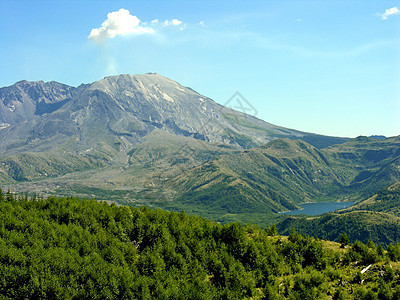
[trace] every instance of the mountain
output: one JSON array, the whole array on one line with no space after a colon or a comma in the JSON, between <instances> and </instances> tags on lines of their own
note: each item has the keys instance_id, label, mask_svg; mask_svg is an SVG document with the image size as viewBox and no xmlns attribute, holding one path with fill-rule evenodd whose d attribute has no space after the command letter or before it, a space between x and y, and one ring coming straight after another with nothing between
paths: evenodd
<instances>
[{"instance_id":1,"label":"mountain","mask_svg":"<svg viewBox=\"0 0 400 300\"><path fill-rule=\"evenodd\" d=\"M337 169L348 176L351 181L345 182L349 187L349 192L354 191L361 192L363 197L367 197L376 192L380 189L393 183L400 180L400 136L383 139L376 139L361 136L342 144L334 145L323 150L330 159L335 161Z\"/></svg>"},{"instance_id":2,"label":"mountain","mask_svg":"<svg viewBox=\"0 0 400 300\"><path fill-rule=\"evenodd\" d=\"M329 163L321 152L311 145L300 140L277 139L261 147L221 156L212 161L192 169L187 173L183 173L175 181L174 188L183 190L183 195L176 201L181 201L186 204L208 207L217 206L219 210L224 210L228 213L234 213L255 211L260 212L277 212L298 208L297 204L317 198L327 196L327 191L338 189L342 180L331 169Z\"/></svg>"},{"instance_id":3,"label":"mountain","mask_svg":"<svg viewBox=\"0 0 400 300\"><path fill-rule=\"evenodd\" d=\"M151 169L144 170L141 164L135 163L137 155L147 146L146 152L161 148L158 152L164 154L166 165L170 166L166 153L177 158L187 150L187 159L178 165L183 170L202 163L225 152L234 149L246 149L262 145L274 139L284 137L312 140L318 147L343 142L347 139L311 134L276 126L221 105L174 81L154 73L140 75L124 75L108 77L90 84L83 84L76 88L55 82L35 82L21 81L11 86L0 88L0 184L13 184L37 183L41 181L79 172L87 172L87 179L94 178L93 187L103 186L105 182L99 183L97 169L103 168L101 172L110 176L122 178L124 182L112 183L112 189L119 184L132 186L132 180L125 180L138 172L123 172L119 169L135 166L148 175L132 177L139 180L156 176ZM46 182L41 192L55 191L47 187L53 184ZM171 147L173 140L179 140L178 147ZM169 171L169 167L159 172ZM177 175L178 170L170 176Z\"/></svg>"},{"instance_id":4,"label":"mountain","mask_svg":"<svg viewBox=\"0 0 400 300\"><path fill-rule=\"evenodd\" d=\"M223 106L189 88L184 87L174 81L157 74L152 73L141 75L124 75L107 77L102 80L75 88L54 82L45 83L21 81L12 86L0 89L0 111L1 115L0 150L14 152L43 150L43 144L52 144L52 148L67 143L76 151L81 152L96 146L114 152L106 146L128 152L136 145L142 142L144 137L157 128L167 132L209 142L233 145L240 148L251 148L281 137L313 139L320 144L329 144L346 141L345 139L320 136L272 125L256 118ZM70 138L76 139L71 143Z\"/></svg>"},{"instance_id":5,"label":"mountain","mask_svg":"<svg viewBox=\"0 0 400 300\"><path fill-rule=\"evenodd\" d=\"M76 96L77 94L83 87L77 88L71 87L54 81L45 83L42 81L33 82L21 81L11 86L2 88L0 90L0 128L6 128L6 127L40 118L40 116L50 113L58 109L64 104Z\"/></svg>"},{"instance_id":6,"label":"mountain","mask_svg":"<svg viewBox=\"0 0 400 300\"><path fill-rule=\"evenodd\" d=\"M354 139L322 136L277 126L219 104L187 87L155 73L140 75L125 75L113 76L88 84L72 87L55 82L19 82L11 86L0 89L0 185L18 192L35 191L43 195L91 197L131 205L148 205L174 210L184 209L192 213L197 213L225 222L230 220L266 222L267 218L280 218L277 212L294 209L305 202L361 200L385 186L400 180L400 137L386 138L361 137Z\"/></svg>"}]
</instances>

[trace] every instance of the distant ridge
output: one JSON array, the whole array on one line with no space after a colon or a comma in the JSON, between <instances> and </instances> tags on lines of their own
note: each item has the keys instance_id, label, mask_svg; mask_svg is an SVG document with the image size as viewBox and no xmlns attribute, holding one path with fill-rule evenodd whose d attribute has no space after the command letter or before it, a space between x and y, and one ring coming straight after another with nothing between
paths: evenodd
<instances>
[{"instance_id":1,"label":"distant ridge","mask_svg":"<svg viewBox=\"0 0 400 300\"><path fill-rule=\"evenodd\" d=\"M381 140L387 139L387 137L382 135L372 135L368 137Z\"/></svg>"}]
</instances>

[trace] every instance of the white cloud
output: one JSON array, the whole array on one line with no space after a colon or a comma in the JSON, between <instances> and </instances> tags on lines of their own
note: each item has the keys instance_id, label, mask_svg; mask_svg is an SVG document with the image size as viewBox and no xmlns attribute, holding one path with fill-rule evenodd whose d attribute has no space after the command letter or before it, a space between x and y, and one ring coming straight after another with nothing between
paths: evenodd
<instances>
[{"instance_id":1,"label":"white cloud","mask_svg":"<svg viewBox=\"0 0 400 300\"><path fill-rule=\"evenodd\" d=\"M151 24L158 24L159 22L159 20L157 19L155 19L151 21Z\"/></svg>"},{"instance_id":2,"label":"white cloud","mask_svg":"<svg viewBox=\"0 0 400 300\"><path fill-rule=\"evenodd\" d=\"M137 17L130 14L129 10L123 9L122 8L118 11L115 11L107 14L107 19L103 22L101 27L92 29L88 39L95 41L96 43L100 43L104 42L109 39L121 35L135 35L152 34L155 32L153 28L141 26L142 22Z\"/></svg>"},{"instance_id":3,"label":"white cloud","mask_svg":"<svg viewBox=\"0 0 400 300\"><path fill-rule=\"evenodd\" d=\"M173 26L177 26L183 23L181 22L183 21L181 21L177 19L173 19L171 22Z\"/></svg>"},{"instance_id":4,"label":"white cloud","mask_svg":"<svg viewBox=\"0 0 400 300\"><path fill-rule=\"evenodd\" d=\"M174 20L169 21L171 20L166 20L163 22L163 26L178 26L182 24L183 22L177 19L172 19Z\"/></svg>"},{"instance_id":5,"label":"white cloud","mask_svg":"<svg viewBox=\"0 0 400 300\"><path fill-rule=\"evenodd\" d=\"M199 24L201 27L206 27L206 26L204 21L200 21Z\"/></svg>"},{"instance_id":6,"label":"white cloud","mask_svg":"<svg viewBox=\"0 0 400 300\"><path fill-rule=\"evenodd\" d=\"M383 12L383 14L379 13L377 15L381 17L382 20L387 20L389 16L397 15L400 14L400 10L396 7L391 7L393 8L386 9L384 14Z\"/></svg>"}]
</instances>

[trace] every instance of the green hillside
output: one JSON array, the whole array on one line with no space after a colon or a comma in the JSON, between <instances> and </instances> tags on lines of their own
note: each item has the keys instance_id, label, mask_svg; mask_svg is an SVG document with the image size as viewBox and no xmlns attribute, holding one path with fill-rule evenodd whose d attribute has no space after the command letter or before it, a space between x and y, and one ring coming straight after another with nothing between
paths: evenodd
<instances>
[{"instance_id":1,"label":"green hillside","mask_svg":"<svg viewBox=\"0 0 400 300\"><path fill-rule=\"evenodd\" d=\"M137 208L70 198L28 199L24 197L17 199L11 194L4 195L0 193L0 294L3 299L205 299L374 299L398 299L400 295L398 283L400 279L400 244L389 247L388 253L371 243L367 245L358 242L343 249L336 243L321 241L292 232L289 237L277 236L273 226L263 229L256 226L243 226L237 223L222 225L194 216L143 207ZM370 264L368 271L361 271Z\"/></svg>"},{"instance_id":2,"label":"green hillside","mask_svg":"<svg viewBox=\"0 0 400 300\"><path fill-rule=\"evenodd\" d=\"M229 213L238 213L261 212L268 213L298 208L297 204L307 199L309 200L318 196L323 197L328 195L329 184L331 190L338 190L340 180L330 169L323 155L315 148L305 142L286 139L278 139L262 147L222 156L212 161L183 173L174 180L174 187L183 194L170 205L178 203L190 208L194 207Z\"/></svg>"},{"instance_id":3,"label":"green hillside","mask_svg":"<svg viewBox=\"0 0 400 300\"><path fill-rule=\"evenodd\" d=\"M288 234L292 228L302 233L308 234L320 238L335 241L339 241L342 233L345 231L351 241L361 240L365 243L371 240L384 246L388 246L391 243L400 242L400 184L399 182L388 187L381 189L378 193L359 203L349 208L341 210L336 213L330 213L315 217L290 217L278 224L278 230L283 234Z\"/></svg>"},{"instance_id":4,"label":"green hillside","mask_svg":"<svg viewBox=\"0 0 400 300\"><path fill-rule=\"evenodd\" d=\"M222 215L265 214L267 219L278 212L295 209L299 204L307 202L340 201L354 201L361 200L387 185L400 180L399 165L400 140L398 137L384 140L378 140L364 137L360 137L343 144L320 150L303 141L287 139L277 139L263 146L239 152L221 155L212 160L183 172L176 177L169 180L169 186L176 192L176 200L167 204L169 208L184 209L207 216L212 212L220 215L213 219L220 219ZM242 215L245 222L254 220L250 217Z\"/></svg>"},{"instance_id":5,"label":"green hillside","mask_svg":"<svg viewBox=\"0 0 400 300\"><path fill-rule=\"evenodd\" d=\"M39 153L17 154L0 159L0 180L14 191L19 192L33 191L45 196L67 196L71 195L102 200L117 201L122 204L149 203L149 201L170 201L176 193L169 188L170 184L167 180L172 178L192 167L199 165L222 154L238 150L234 147L208 143L200 140L175 135L156 129L145 137L141 144L137 145L127 153L123 151L125 146L122 139L115 139L115 148L109 149L104 145L104 149L90 149L81 153L72 154L63 152L63 147L70 147L67 145L60 147L59 151ZM12 178L16 176L15 172L20 175L16 180Z\"/></svg>"}]
</instances>

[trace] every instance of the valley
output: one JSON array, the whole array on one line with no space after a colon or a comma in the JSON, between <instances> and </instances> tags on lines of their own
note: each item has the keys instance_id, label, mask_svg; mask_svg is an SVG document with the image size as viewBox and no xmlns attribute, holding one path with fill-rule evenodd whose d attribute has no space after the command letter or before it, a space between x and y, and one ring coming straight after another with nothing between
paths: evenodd
<instances>
[{"instance_id":1,"label":"valley","mask_svg":"<svg viewBox=\"0 0 400 300\"><path fill-rule=\"evenodd\" d=\"M264 226L279 223L283 232L298 223L278 212L298 209L300 204L310 202L359 202L355 207L364 208L361 203L379 190L400 181L400 137L360 137L353 139L318 135L277 126L221 105L174 81L154 73L140 75L124 75L108 77L90 84L83 84L76 88L53 82L19 82L12 86L0 89L0 122L8 125L0 130L0 184L3 190L40 195L45 198L49 196L90 198L131 206L145 206L200 215L222 223L236 221ZM370 209L378 212L383 202ZM338 240L338 232L328 239Z\"/></svg>"}]
</instances>

